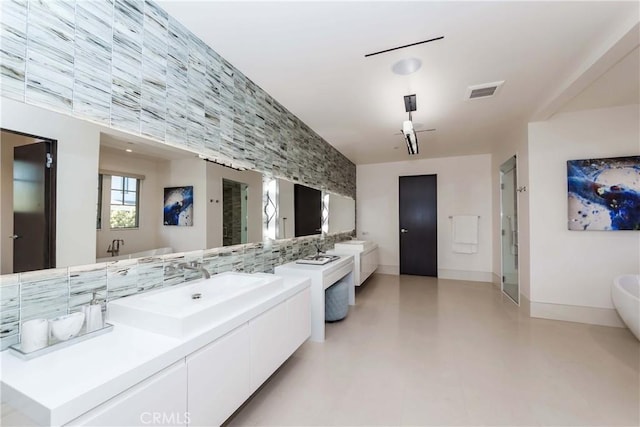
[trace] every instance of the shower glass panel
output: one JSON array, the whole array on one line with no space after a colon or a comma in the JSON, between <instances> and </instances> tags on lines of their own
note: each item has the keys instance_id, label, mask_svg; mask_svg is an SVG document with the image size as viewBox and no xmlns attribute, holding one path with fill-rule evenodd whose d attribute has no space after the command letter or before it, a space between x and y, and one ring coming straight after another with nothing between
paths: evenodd
<instances>
[{"instance_id":1,"label":"shower glass panel","mask_svg":"<svg viewBox=\"0 0 640 427\"><path fill-rule=\"evenodd\" d=\"M502 291L517 304L519 303L518 260L518 237L517 206L517 198L516 157L511 158L500 166L501 186L501 225L502 279Z\"/></svg>"}]
</instances>

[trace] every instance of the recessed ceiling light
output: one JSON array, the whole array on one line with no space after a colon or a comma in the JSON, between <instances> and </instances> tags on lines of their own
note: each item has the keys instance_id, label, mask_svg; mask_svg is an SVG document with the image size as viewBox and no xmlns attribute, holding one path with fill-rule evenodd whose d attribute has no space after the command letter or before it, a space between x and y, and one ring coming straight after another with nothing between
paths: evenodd
<instances>
[{"instance_id":1,"label":"recessed ceiling light","mask_svg":"<svg viewBox=\"0 0 640 427\"><path fill-rule=\"evenodd\" d=\"M134 150L131 149L125 149L126 152L130 153Z\"/></svg>"},{"instance_id":2,"label":"recessed ceiling light","mask_svg":"<svg viewBox=\"0 0 640 427\"><path fill-rule=\"evenodd\" d=\"M421 68L421 64L422 64L420 60L416 58L408 58L399 61L392 65L392 70L395 74L404 75L408 75L413 73L417 71Z\"/></svg>"}]
</instances>

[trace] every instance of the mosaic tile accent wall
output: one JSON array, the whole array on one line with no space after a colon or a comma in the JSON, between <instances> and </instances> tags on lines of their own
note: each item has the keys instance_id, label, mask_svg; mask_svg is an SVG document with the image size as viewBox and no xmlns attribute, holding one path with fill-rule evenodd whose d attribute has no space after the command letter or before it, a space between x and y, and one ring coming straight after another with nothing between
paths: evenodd
<instances>
[{"instance_id":1,"label":"mosaic tile accent wall","mask_svg":"<svg viewBox=\"0 0 640 427\"><path fill-rule=\"evenodd\" d=\"M95 291L98 298L108 301L200 278L200 273L179 268L180 263L198 261L212 274L232 271L252 273L257 272L273 273L274 267L315 253L318 236L308 236L299 238L279 240L267 243L257 243L174 254L59 269L45 270L0 276L0 351L19 341L19 326L25 321L38 318L50 318L81 310L82 306L89 303ZM338 233L325 236L323 249L330 249L337 242L349 239L353 233Z\"/></svg>"},{"instance_id":2,"label":"mosaic tile accent wall","mask_svg":"<svg viewBox=\"0 0 640 427\"><path fill-rule=\"evenodd\" d=\"M152 1L130 0L2 0L0 4L0 92L1 96L148 137L158 142L175 144L210 157L228 160L237 165L355 198L355 165ZM271 272L275 266L314 253L317 236L276 241L267 246L261 243L99 264L0 276L0 350L18 341L20 323L35 318L49 318L75 311L90 301L93 293L110 300L199 278L198 272L185 272L177 265L192 260L201 261L212 274L226 271ZM325 247L350 237L350 232L326 236Z\"/></svg>"},{"instance_id":3,"label":"mosaic tile accent wall","mask_svg":"<svg viewBox=\"0 0 640 427\"><path fill-rule=\"evenodd\" d=\"M5 0L0 3L2 8L0 92L2 96L100 123L164 142L176 144L213 158L225 158L236 165L355 198L355 165L259 87L153 2L147 0Z\"/></svg>"}]
</instances>

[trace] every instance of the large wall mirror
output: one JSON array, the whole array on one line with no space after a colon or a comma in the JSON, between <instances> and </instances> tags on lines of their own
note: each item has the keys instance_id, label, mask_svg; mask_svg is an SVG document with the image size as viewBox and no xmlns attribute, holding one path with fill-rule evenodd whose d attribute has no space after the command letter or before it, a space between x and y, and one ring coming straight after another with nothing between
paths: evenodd
<instances>
[{"instance_id":1,"label":"large wall mirror","mask_svg":"<svg viewBox=\"0 0 640 427\"><path fill-rule=\"evenodd\" d=\"M328 202L328 233L347 232L355 229L355 200L351 198L333 193L329 193Z\"/></svg>"},{"instance_id":2,"label":"large wall mirror","mask_svg":"<svg viewBox=\"0 0 640 427\"><path fill-rule=\"evenodd\" d=\"M249 170L237 170L204 160L194 152L35 107L16 103L11 113L2 118L7 131L33 135L35 139L53 141L57 146L55 187L57 203L54 207L55 229L53 240L55 263L49 266L64 267L168 253L181 252L264 241L263 174ZM298 201L308 200L295 209L296 183L278 178L276 239L296 238L296 223L313 218L313 224L307 226L309 234L320 233L316 218L322 218L322 207L327 193L299 185L300 193L314 193L313 202L299 195ZM8 237L13 235L13 204L8 201L6 188L13 188L12 167L6 165L14 148L22 143L3 137L0 175L3 199L0 206L2 217L0 255L3 275L16 272L10 259L12 243ZM328 229L322 230L329 233L354 230L355 217L353 199L328 194Z\"/></svg>"},{"instance_id":3,"label":"large wall mirror","mask_svg":"<svg viewBox=\"0 0 640 427\"><path fill-rule=\"evenodd\" d=\"M282 179L277 179L277 235L278 239L325 233L349 232L355 229L355 200L349 197L314 189ZM303 222L302 226L298 222Z\"/></svg>"},{"instance_id":4,"label":"large wall mirror","mask_svg":"<svg viewBox=\"0 0 640 427\"><path fill-rule=\"evenodd\" d=\"M96 255L98 262L249 243L262 242L261 210L262 174L252 171L241 171L203 160L190 152L157 144L151 145L103 134L100 143Z\"/></svg>"}]
</instances>

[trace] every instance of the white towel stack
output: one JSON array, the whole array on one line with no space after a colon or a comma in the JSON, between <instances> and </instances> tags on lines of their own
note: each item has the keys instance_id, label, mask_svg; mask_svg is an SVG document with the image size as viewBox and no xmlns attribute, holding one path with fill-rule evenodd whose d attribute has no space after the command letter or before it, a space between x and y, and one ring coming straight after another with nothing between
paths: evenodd
<instances>
[{"instance_id":1,"label":"white towel stack","mask_svg":"<svg viewBox=\"0 0 640 427\"><path fill-rule=\"evenodd\" d=\"M454 253L459 253L470 254L477 253L478 247L478 221L479 217L476 215L457 215L452 217L452 233L453 237L452 248Z\"/></svg>"}]
</instances>

